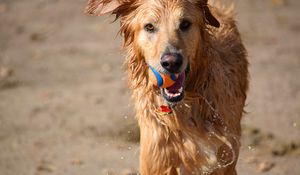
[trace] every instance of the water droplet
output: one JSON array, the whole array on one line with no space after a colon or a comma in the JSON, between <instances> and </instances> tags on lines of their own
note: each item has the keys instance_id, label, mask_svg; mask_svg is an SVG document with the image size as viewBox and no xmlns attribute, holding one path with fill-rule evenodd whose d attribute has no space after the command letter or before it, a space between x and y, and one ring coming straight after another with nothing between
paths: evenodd
<instances>
[{"instance_id":1,"label":"water droplet","mask_svg":"<svg viewBox=\"0 0 300 175\"><path fill-rule=\"evenodd\" d=\"M128 149L129 150L131 150L133 148L129 146Z\"/></svg>"},{"instance_id":2,"label":"water droplet","mask_svg":"<svg viewBox=\"0 0 300 175\"><path fill-rule=\"evenodd\" d=\"M293 127L296 128L297 127L297 123L295 122L293 122Z\"/></svg>"},{"instance_id":3,"label":"water droplet","mask_svg":"<svg viewBox=\"0 0 300 175\"><path fill-rule=\"evenodd\" d=\"M249 150L253 150L253 147L249 145L248 148Z\"/></svg>"},{"instance_id":4,"label":"water droplet","mask_svg":"<svg viewBox=\"0 0 300 175\"><path fill-rule=\"evenodd\" d=\"M122 155L121 160L124 160L124 157Z\"/></svg>"},{"instance_id":5,"label":"water droplet","mask_svg":"<svg viewBox=\"0 0 300 175\"><path fill-rule=\"evenodd\" d=\"M128 119L128 116L124 116L124 119Z\"/></svg>"}]
</instances>

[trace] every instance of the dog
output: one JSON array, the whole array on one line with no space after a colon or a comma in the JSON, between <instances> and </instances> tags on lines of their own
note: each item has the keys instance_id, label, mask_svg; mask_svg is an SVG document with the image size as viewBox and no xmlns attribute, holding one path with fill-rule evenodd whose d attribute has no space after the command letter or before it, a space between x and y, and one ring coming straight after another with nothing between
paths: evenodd
<instances>
[{"instance_id":1,"label":"dog","mask_svg":"<svg viewBox=\"0 0 300 175\"><path fill-rule=\"evenodd\" d=\"M128 77L140 130L140 174L145 175L186 175L199 174L222 175L236 175L236 165L238 158L240 145L241 127L240 123L244 110L248 87L248 67L247 52L242 42L234 17L234 10L218 1L212 3L207 0L89 0L85 12L90 15L99 16L107 14L115 15L116 19L120 19L120 33L124 39L124 49L126 53L126 61ZM179 77L171 87L164 88L155 86L149 80L149 71L150 67L161 73L173 73Z\"/></svg>"}]
</instances>

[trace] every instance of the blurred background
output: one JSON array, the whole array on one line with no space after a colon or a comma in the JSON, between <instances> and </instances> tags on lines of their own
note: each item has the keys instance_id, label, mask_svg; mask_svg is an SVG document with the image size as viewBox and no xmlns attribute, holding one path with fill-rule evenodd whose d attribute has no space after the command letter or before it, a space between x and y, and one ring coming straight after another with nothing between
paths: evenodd
<instances>
[{"instance_id":1,"label":"blurred background","mask_svg":"<svg viewBox=\"0 0 300 175\"><path fill-rule=\"evenodd\" d=\"M87 17L82 13L87 0L0 0L0 175L106 175L134 173L138 171L139 148L138 143L138 131L130 99L130 93L126 86L126 76L122 65L124 57L121 48L121 38L117 35L119 22L111 24L113 17ZM237 15L237 22L249 54L251 81L245 116L243 120L243 130L242 149L238 165L239 175L263 174L268 175L300 175L300 33L300 0L235 0Z\"/></svg>"}]
</instances>

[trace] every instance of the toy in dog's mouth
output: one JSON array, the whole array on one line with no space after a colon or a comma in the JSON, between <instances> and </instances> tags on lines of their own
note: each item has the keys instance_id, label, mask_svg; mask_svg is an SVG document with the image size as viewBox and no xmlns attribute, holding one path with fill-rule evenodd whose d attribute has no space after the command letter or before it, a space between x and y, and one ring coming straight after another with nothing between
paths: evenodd
<instances>
[{"instance_id":1,"label":"toy in dog's mouth","mask_svg":"<svg viewBox=\"0 0 300 175\"><path fill-rule=\"evenodd\" d=\"M187 74L189 70L189 65L186 70L182 72L177 74L167 73L162 73L154 69L153 67L149 66L149 69L148 74L150 82L155 86L156 86L160 89L162 97L164 98L166 102L171 103L175 103L181 101L184 97L184 93L186 74Z\"/></svg>"},{"instance_id":2,"label":"toy in dog's mouth","mask_svg":"<svg viewBox=\"0 0 300 175\"><path fill-rule=\"evenodd\" d=\"M174 103L178 102L182 100L184 96L184 86L186 75L186 73L185 72L181 72L183 73L179 74L175 82L172 86L164 88L161 88L161 92L163 97L167 102Z\"/></svg>"}]
</instances>

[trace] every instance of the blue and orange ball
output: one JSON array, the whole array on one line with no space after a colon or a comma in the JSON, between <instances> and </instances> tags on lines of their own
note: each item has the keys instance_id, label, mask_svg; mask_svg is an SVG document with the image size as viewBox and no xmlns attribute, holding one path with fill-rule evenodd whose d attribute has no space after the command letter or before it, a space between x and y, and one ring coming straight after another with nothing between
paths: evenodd
<instances>
[{"instance_id":1,"label":"blue and orange ball","mask_svg":"<svg viewBox=\"0 0 300 175\"><path fill-rule=\"evenodd\" d=\"M149 79L153 84L154 85L158 87L165 88L172 87L170 86L174 85L178 77L178 75L174 74L167 74L161 73L155 70L154 68L150 67L148 72L149 78Z\"/></svg>"}]
</instances>

